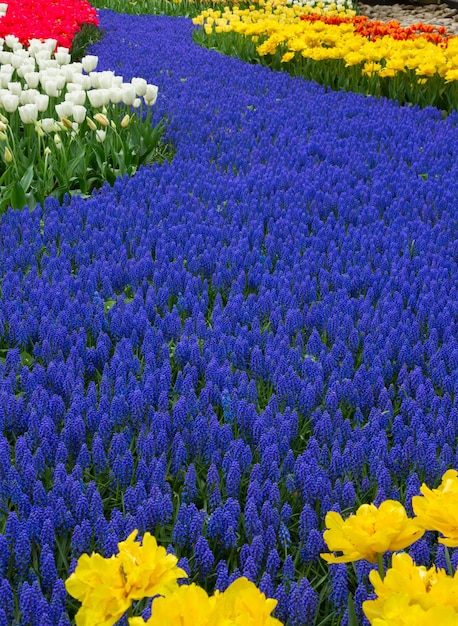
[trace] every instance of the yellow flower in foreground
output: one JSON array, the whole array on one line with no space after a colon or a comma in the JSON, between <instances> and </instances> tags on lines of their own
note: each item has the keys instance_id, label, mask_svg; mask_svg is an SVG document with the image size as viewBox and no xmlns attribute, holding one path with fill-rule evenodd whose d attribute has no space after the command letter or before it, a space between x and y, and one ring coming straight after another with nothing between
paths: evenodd
<instances>
[{"instance_id":1,"label":"yellow flower in foreground","mask_svg":"<svg viewBox=\"0 0 458 626\"><path fill-rule=\"evenodd\" d=\"M119 553L107 559L96 553L91 555L83 554L80 558L74 572L65 582L68 593L82 603L75 619L77 626L110 626L119 620L134 600L172 592L179 587L176 579L188 577L185 571L177 566L177 558L173 555L167 554L165 549L157 545L156 539L148 533L144 535L142 544L135 541L138 531L134 530L126 540L118 544Z\"/></svg>"},{"instance_id":2,"label":"yellow flower in foreground","mask_svg":"<svg viewBox=\"0 0 458 626\"><path fill-rule=\"evenodd\" d=\"M424 530L415 519L408 518L405 510L401 503L391 500L385 500L378 509L374 504L364 504L358 508L356 513L345 520L336 512L328 512L325 519L327 529L324 533L324 539L331 552L343 552L342 556L336 556L326 553L320 555L329 563L345 563L364 559L371 562L377 562L377 555L389 551L396 551L401 550L415 542L424 534Z\"/></svg>"},{"instance_id":3,"label":"yellow flower in foreground","mask_svg":"<svg viewBox=\"0 0 458 626\"><path fill-rule=\"evenodd\" d=\"M281 622L270 615L277 604L277 600L266 597L254 584L244 577L236 579L224 592L216 595L216 604L214 616L212 624L224 626L282 626Z\"/></svg>"},{"instance_id":4,"label":"yellow flower in foreground","mask_svg":"<svg viewBox=\"0 0 458 626\"><path fill-rule=\"evenodd\" d=\"M376 599L363 602L363 611L373 626L430 626L434 624L442 626L452 626L458 623L458 576L448 576L444 570L437 570L434 566L428 570L422 566L416 566L411 557L405 553L393 555L392 566L387 572L383 581L377 571L371 571L369 577L377 595Z\"/></svg>"},{"instance_id":5,"label":"yellow flower in foreground","mask_svg":"<svg viewBox=\"0 0 458 626\"><path fill-rule=\"evenodd\" d=\"M71 596L83 603L75 618L77 626L110 626L120 619L131 604L125 592L124 579L116 557L106 559L94 552L91 556L83 554L78 561L77 567L65 583L67 591Z\"/></svg>"},{"instance_id":6,"label":"yellow flower in foreground","mask_svg":"<svg viewBox=\"0 0 458 626\"><path fill-rule=\"evenodd\" d=\"M153 602L153 610L152 615L146 623L141 617L131 618L129 621L129 626L210 626L210 620L215 602L215 598L209 598L206 591L194 584L181 586L173 593L164 597L156 598Z\"/></svg>"},{"instance_id":7,"label":"yellow flower in foreground","mask_svg":"<svg viewBox=\"0 0 458 626\"><path fill-rule=\"evenodd\" d=\"M414 496L412 499L412 506L419 523L426 530L430 530L439 531L445 537L439 538L439 542L450 547L458 547L458 472L455 470L448 470L443 476L442 481L437 489L429 489L424 483L419 490L424 496Z\"/></svg>"},{"instance_id":8,"label":"yellow flower in foreground","mask_svg":"<svg viewBox=\"0 0 458 626\"><path fill-rule=\"evenodd\" d=\"M178 587L177 578L187 578L186 572L177 566L177 558L171 554L167 554L165 548L158 546L155 537L146 532L141 543L135 541L138 531L134 530L125 541L119 543L119 552L116 556L120 563L126 581L125 586L128 597L132 600L139 600L145 597L152 597L158 594L162 595L172 592Z\"/></svg>"},{"instance_id":9,"label":"yellow flower in foreground","mask_svg":"<svg viewBox=\"0 0 458 626\"><path fill-rule=\"evenodd\" d=\"M152 606L152 614L147 623L141 618L131 618L128 626L282 626L280 621L272 617L271 613L277 604L276 600L266 598L253 583L244 578L239 578L230 585L226 591L222 593L216 592L215 596L209 597L204 590L194 584L181 586L172 594L154 599Z\"/></svg>"},{"instance_id":10,"label":"yellow flower in foreground","mask_svg":"<svg viewBox=\"0 0 458 626\"><path fill-rule=\"evenodd\" d=\"M282 63L287 62L294 58L295 54L296 53L289 51L291 52L286 52L282 57L281 61Z\"/></svg>"}]
</instances>

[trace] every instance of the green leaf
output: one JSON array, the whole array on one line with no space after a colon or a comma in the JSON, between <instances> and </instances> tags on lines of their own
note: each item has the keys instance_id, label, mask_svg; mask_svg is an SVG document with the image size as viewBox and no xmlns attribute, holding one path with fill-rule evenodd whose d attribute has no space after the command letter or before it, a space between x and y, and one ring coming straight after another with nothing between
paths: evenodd
<instances>
[{"instance_id":1,"label":"green leaf","mask_svg":"<svg viewBox=\"0 0 458 626\"><path fill-rule=\"evenodd\" d=\"M348 622L349 626L358 626L358 622L355 610L354 604L353 597L351 593L349 593L348 600Z\"/></svg>"},{"instance_id":2,"label":"green leaf","mask_svg":"<svg viewBox=\"0 0 458 626\"><path fill-rule=\"evenodd\" d=\"M30 186L33 179L34 171L34 163L31 163L23 175L20 181L20 184L25 194L27 192Z\"/></svg>"},{"instance_id":3,"label":"green leaf","mask_svg":"<svg viewBox=\"0 0 458 626\"><path fill-rule=\"evenodd\" d=\"M13 187L10 198L11 198L11 204L12 208L16 209L20 209L24 207L26 203L26 197L25 192L20 182L16 182Z\"/></svg>"},{"instance_id":4,"label":"green leaf","mask_svg":"<svg viewBox=\"0 0 458 626\"><path fill-rule=\"evenodd\" d=\"M34 357L26 351L22 351L20 354L21 362L23 366L28 366L32 365L34 361Z\"/></svg>"},{"instance_id":5,"label":"green leaf","mask_svg":"<svg viewBox=\"0 0 458 626\"><path fill-rule=\"evenodd\" d=\"M116 301L112 299L109 299L104 302L104 311L106 315L113 306L115 303L116 305Z\"/></svg>"}]
</instances>

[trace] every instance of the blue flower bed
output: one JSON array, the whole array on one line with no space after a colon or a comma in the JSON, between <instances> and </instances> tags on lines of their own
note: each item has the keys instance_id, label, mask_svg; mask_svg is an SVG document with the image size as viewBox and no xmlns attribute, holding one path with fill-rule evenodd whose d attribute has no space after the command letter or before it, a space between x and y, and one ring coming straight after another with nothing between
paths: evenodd
<instances>
[{"instance_id":1,"label":"blue flower bed","mask_svg":"<svg viewBox=\"0 0 458 626\"><path fill-rule=\"evenodd\" d=\"M81 554L95 550L109 556L134 528L151 531L180 557L180 565L210 590L223 588L243 573L279 602L275 615L292 626L318 623L326 613L342 614L350 585L355 591L357 613L368 592L363 579L368 567L358 563L354 580L348 581L345 566L327 567L320 559L324 515L330 508L347 514L361 503L396 498L409 505L423 480L434 487L446 469L457 466L458 397L457 284L458 130L456 113L443 120L436 109L399 108L393 103L346 93L328 93L321 87L208 51L193 44L190 20L100 12L105 38L90 51L100 57L99 69L113 69L128 79L139 75L160 86L156 117L168 116L167 137L178 149L172 163L146 168L85 200L75 197L61 205L50 198L42 211L9 211L1 219L0 400L0 624L67 625L75 608L67 600L63 582ZM428 534L410 549L419 563L444 563Z\"/></svg>"}]
</instances>

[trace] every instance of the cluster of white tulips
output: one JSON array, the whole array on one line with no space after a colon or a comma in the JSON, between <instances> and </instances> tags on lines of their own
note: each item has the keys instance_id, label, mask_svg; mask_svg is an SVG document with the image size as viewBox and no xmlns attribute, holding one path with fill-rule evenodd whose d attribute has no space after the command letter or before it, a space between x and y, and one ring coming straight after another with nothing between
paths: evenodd
<instances>
[{"instance_id":1,"label":"cluster of white tulips","mask_svg":"<svg viewBox=\"0 0 458 626\"><path fill-rule=\"evenodd\" d=\"M85 56L81 62L71 62L71 56L68 49L56 46L55 40L31 40L26 50L16 37L12 35L0 40L0 111L10 114L18 113L23 124L34 124L39 132L56 132L62 120L70 121L75 131L80 124L88 117L88 104L91 110L100 109L106 114L106 106L122 104L138 108L144 103L149 107L155 103L158 90L156 85L148 84L145 79L135 78L130 82L124 82L122 76L116 76L112 71L96 72L98 57L91 55Z\"/></svg>"},{"instance_id":2,"label":"cluster of white tulips","mask_svg":"<svg viewBox=\"0 0 458 626\"><path fill-rule=\"evenodd\" d=\"M29 41L25 48L15 35L0 38L0 212L11 206L16 209L26 205L32 208L51 194L61 199L67 192L87 195L105 181L112 183L117 176L131 175L142 165L163 159L161 139L163 124L152 127L152 106L157 100L158 87L141 78L134 78L128 83L111 71L95 71L99 60L95 55L85 55L80 62L73 62L68 48L58 47L54 39Z\"/></svg>"},{"instance_id":3,"label":"cluster of white tulips","mask_svg":"<svg viewBox=\"0 0 458 626\"><path fill-rule=\"evenodd\" d=\"M323 11L336 11L340 13L349 10L354 10L355 6L352 0L286 0L287 4L299 6L304 7L308 7L312 9L319 9Z\"/></svg>"}]
</instances>

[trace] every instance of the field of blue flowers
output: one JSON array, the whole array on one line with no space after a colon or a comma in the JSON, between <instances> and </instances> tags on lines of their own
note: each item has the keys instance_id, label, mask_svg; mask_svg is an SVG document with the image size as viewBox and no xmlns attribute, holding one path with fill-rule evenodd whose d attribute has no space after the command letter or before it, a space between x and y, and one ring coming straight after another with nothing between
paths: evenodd
<instances>
[{"instance_id":1,"label":"field of blue flowers","mask_svg":"<svg viewBox=\"0 0 458 626\"><path fill-rule=\"evenodd\" d=\"M210 591L243 574L280 602L274 614L289 626L337 624L344 613L349 589L355 592L356 611L362 625L361 602L368 598L367 564L328 566L321 560L323 521L328 509L350 514L360 503L399 498L407 507L423 481L434 487L445 470L458 465L458 114L413 107L348 93L326 92L324 87L202 49L193 43L190 19L125 15L100 11L103 39L89 50L99 56L99 70L112 69L128 80L138 75L159 86L155 119L167 118L166 137L177 149L172 162L141 169L132 179L119 179L87 199L47 200L42 211L7 211L0 224L0 625L59 626L69 625L76 608L65 593L64 581L82 553L95 550L109 556L134 528L151 532L180 558L180 566ZM443 564L445 556L427 534L409 549L418 564Z\"/></svg>"}]
</instances>

